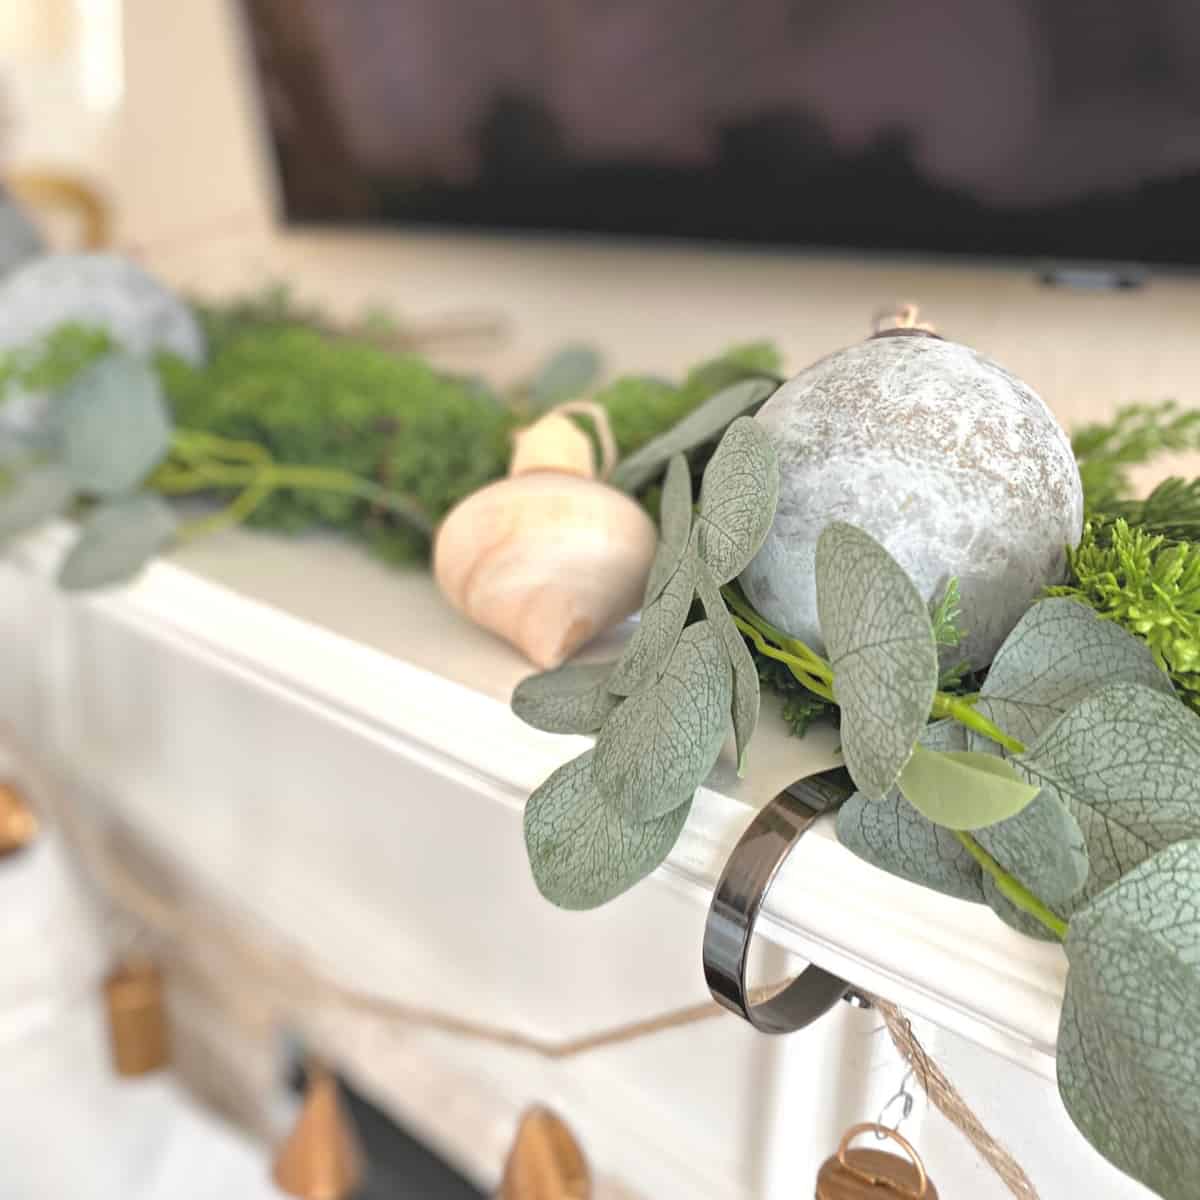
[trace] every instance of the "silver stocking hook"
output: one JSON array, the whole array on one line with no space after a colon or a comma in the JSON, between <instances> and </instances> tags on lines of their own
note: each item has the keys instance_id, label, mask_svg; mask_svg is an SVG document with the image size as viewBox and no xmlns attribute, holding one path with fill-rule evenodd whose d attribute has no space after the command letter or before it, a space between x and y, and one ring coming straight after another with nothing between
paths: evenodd
<instances>
[{"instance_id":1,"label":"silver stocking hook","mask_svg":"<svg viewBox=\"0 0 1200 1200\"><path fill-rule=\"evenodd\" d=\"M802 836L821 814L837 806L849 793L844 770L838 769L807 777L781 792L756 815L733 850L717 885L706 922L703 945L703 964L706 981L715 1000L762 1032L774 1034L790 1033L809 1025L844 998L856 999L850 983L816 966L810 965L782 990L760 1003L751 1003L747 983L748 958L756 921L778 871Z\"/></svg>"}]
</instances>

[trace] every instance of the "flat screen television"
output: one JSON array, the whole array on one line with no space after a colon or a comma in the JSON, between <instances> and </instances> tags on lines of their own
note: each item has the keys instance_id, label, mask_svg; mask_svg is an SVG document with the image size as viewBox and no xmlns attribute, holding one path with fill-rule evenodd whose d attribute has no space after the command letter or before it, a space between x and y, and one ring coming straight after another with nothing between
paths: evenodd
<instances>
[{"instance_id":1,"label":"flat screen television","mask_svg":"<svg viewBox=\"0 0 1200 1200\"><path fill-rule=\"evenodd\" d=\"M1200 259L1200 5L1190 0L527 0L242 0L288 221L554 231L1040 259L1196 265Z\"/></svg>"}]
</instances>

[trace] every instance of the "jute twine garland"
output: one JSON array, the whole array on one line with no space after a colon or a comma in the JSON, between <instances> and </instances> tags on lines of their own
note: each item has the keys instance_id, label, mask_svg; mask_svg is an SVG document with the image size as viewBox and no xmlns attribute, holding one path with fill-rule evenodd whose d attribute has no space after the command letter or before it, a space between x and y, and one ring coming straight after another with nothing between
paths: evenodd
<instances>
[{"instance_id":1,"label":"jute twine garland","mask_svg":"<svg viewBox=\"0 0 1200 1200\"><path fill-rule=\"evenodd\" d=\"M51 797L60 829L81 860L91 880L114 910L151 935L161 956L202 987L209 997L253 1028L277 1022L289 1012L318 1008L339 1010L530 1053L549 1060L562 1060L727 1015L715 1002L700 1003L560 1041L547 1040L512 1028L458 1017L436 1009L396 1001L344 985L264 938L244 936L234 924L198 912L165 896L134 874L109 847L105 838L52 788L42 794ZM903 1013L888 1001L871 996L895 1046L935 1108L962 1133L1018 1200L1038 1200L1037 1190L1014 1158L991 1136L950 1081L924 1050ZM755 1002L766 999L785 984L756 989ZM215 977L213 962L223 959L232 969L220 969L220 983Z\"/></svg>"}]
</instances>

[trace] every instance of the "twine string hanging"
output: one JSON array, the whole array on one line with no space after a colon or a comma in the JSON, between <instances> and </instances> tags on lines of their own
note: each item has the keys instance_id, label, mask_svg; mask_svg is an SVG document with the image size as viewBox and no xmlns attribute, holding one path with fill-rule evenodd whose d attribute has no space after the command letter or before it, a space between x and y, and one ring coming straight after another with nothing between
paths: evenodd
<instances>
[{"instance_id":1,"label":"twine string hanging","mask_svg":"<svg viewBox=\"0 0 1200 1200\"><path fill-rule=\"evenodd\" d=\"M397 1001L344 984L262 936L245 935L232 921L224 921L165 896L135 874L108 845L104 836L55 789L43 789L65 838L79 858L89 878L116 913L142 927L158 945L161 956L201 985L213 1000L239 1014L243 1022L255 1027L305 1008L333 1009L524 1052L549 1060L563 1060L729 1015L713 1001L678 1008L555 1042L512 1027L465 1018L438 1009ZM1017 1200L1039 1200L1037 1190L1014 1158L988 1131L918 1040L907 1017L893 1004L878 997L869 997L882 1017L893 1044L934 1107L968 1140ZM204 957L220 957L236 965L231 975L240 983L219 988L201 964L201 949ZM787 983L754 989L754 1003L767 1000Z\"/></svg>"}]
</instances>

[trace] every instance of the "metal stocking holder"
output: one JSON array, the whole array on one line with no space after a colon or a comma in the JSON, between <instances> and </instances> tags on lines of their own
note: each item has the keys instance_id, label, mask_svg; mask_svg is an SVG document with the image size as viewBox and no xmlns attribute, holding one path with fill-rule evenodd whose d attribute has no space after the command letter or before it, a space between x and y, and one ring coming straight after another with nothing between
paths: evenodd
<instances>
[{"instance_id":1,"label":"metal stocking holder","mask_svg":"<svg viewBox=\"0 0 1200 1200\"><path fill-rule=\"evenodd\" d=\"M839 768L801 779L780 793L756 815L732 852L717 885L706 922L703 944L703 964L706 981L715 1000L763 1033L786 1034L806 1027L844 999L860 1005L865 1003L848 982L812 964L778 993L760 1002L752 1004L747 983L747 967L756 921L779 870L803 835L822 814L835 808L849 793L844 770Z\"/></svg>"}]
</instances>

